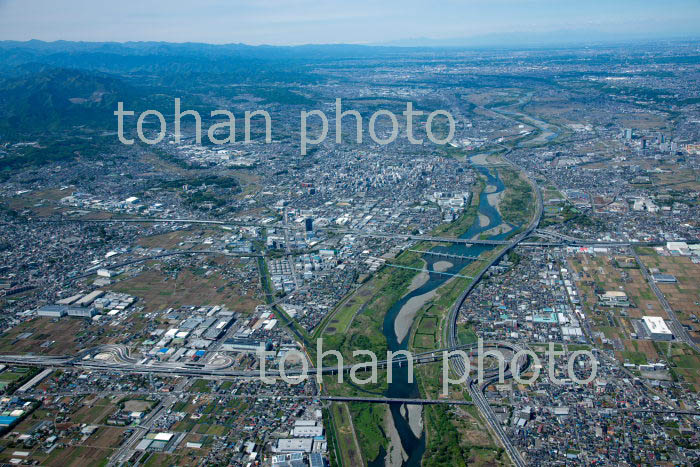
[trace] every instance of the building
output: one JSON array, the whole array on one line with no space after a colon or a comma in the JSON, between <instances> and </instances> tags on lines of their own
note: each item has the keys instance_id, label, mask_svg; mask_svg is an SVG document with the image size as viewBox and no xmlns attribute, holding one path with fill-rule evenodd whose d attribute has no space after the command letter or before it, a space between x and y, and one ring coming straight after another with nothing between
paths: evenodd
<instances>
[{"instance_id":1,"label":"building","mask_svg":"<svg viewBox=\"0 0 700 467\"><path fill-rule=\"evenodd\" d=\"M312 451L314 439L310 438L289 438L287 439L279 439L276 449L276 452L280 453L299 452L303 452L308 453Z\"/></svg>"},{"instance_id":2,"label":"building","mask_svg":"<svg viewBox=\"0 0 700 467\"><path fill-rule=\"evenodd\" d=\"M54 371L52 368L49 368L44 370L19 388L18 388L16 392L25 392L29 390L35 386L42 381Z\"/></svg>"},{"instance_id":3,"label":"building","mask_svg":"<svg viewBox=\"0 0 700 467\"><path fill-rule=\"evenodd\" d=\"M305 228L306 232L312 232L313 230L313 219L311 218L306 218L305 221Z\"/></svg>"},{"instance_id":4,"label":"building","mask_svg":"<svg viewBox=\"0 0 700 467\"><path fill-rule=\"evenodd\" d=\"M300 466L306 467L307 464L304 461L304 457L303 453L293 453L289 454L283 454L275 456L272 456L272 467L293 467Z\"/></svg>"},{"instance_id":5,"label":"building","mask_svg":"<svg viewBox=\"0 0 700 467\"><path fill-rule=\"evenodd\" d=\"M67 307L67 315L71 317L91 318L98 314L96 308L92 307Z\"/></svg>"},{"instance_id":6,"label":"building","mask_svg":"<svg viewBox=\"0 0 700 467\"><path fill-rule=\"evenodd\" d=\"M220 338L235 320L236 319L230 318L224 318L217 321L215 325L213 325L207 329L203 336L204 339L212 340L216 340Z\"/></svg>"},{"instance_id":7,"label":"building","mask_svg":"<svg viewBox=\"0 0 700 467\"><path fill-rule=\"evenodd\" d=\"M607 291L603 294L598 294L598 300L602 306L621 307L630 307L630 303L627 296L625 292L619 291Z\"/></svg>"},{"instance_id":8,"label":"building","mask_svg":"<svg viewBox=\"0 0 700 467\"><path fill-rule=\"evenodd\" d=\"M310 467L325 467L325 463L320 453L314 452L309 455L309 463Z\"/></svg>"},{"instance_id":9,"label":"building","mask_svg":"<svg viewBox=\"0 0 700 467\"><path fill-rule=\"evenodd\" d=\"M655 282L660 283L676 283L677 279L673 275L667 274L658 273L656 274L652 274L652 277Z\"/></svg>"},{"instance_id":10,"label":"building","mask_svg":"<svg viewBox=\"0 0 700 467\"><path fill-rule=\"evenodd\" d=\"M312 438L316 437L323 436L324 430L323 426L294 426L292 435L295 437L302 438L308 437Z\"/></svg>"},{"instance_id":11,"label":"building","mask_svg":"<svg viewBox=\"0 0 700 467\"><path fill-rule=\"evenodd\" d=\"M667 242L666 248L671 254L682 255L689 255L689 245L685 242Z\"/></svg>"},{"instance_id":12,"label":"building","mask_svg":"<svg viewBox=\"0 0 700 467\"><path fill-rule=\"evenodd\" d=\"M41 317L60 318L66 315L66 306L62 305L45 305L37 310L37 315Z\"/></svg>"},{"instance_id":13,"label":"building","mask_svg":"<svg viewBox=\"0 0 700 467\"><path fill-rule=\"evenodd\" d=\"M45 305L37 310L37 315L42 317L59 318L67 315L73 317L91 318L97 314L97 310L93 307L80 307L60 305Z\"/></svg>"},{"instance_id":14,"label":"building","mask_svg":"<svg viewBox=\"0 0 700 467\"><path fill-rule=\"evenodd\" d=\"M82 298L75 303L78 306L89 306L96 299L104 295L104 291L100 290L95 290Z\"/></svg>"},{"instance_id":15,"label":"building","mask_svg":"<svg viewBox=\"0 0 700 467\"><path fill-rule=\"evenodd\" d=\"M72 296L58 300L55 304L62 305L71 305L76 302L83 297L83 294L77 294Z\"/></svg>"},{"instance_id":16,"label":"building","mask_svg":"<svg viewBox=\"0 0 700 467\"><path fill-rule=\"evenodd\" d=\"M662 340L667 341L672 340L673 336L672 332L670 330L666 324L663 318L659 317L651 316L644 316L642 318L644 325L645 330L648 334L651 339L656 340Z\"/></svg>"},{"instance_id":17,"label":"building","mask_svg":"<svg viewBox=\"0 0 700 467\"><path fill-rule=\"evenodd\" d=\"M257 352L261 346L262 342L258 340L246 338L230 338L225 341L222 346L222 350L227 351Z\"/></svg>"}]
</instances>

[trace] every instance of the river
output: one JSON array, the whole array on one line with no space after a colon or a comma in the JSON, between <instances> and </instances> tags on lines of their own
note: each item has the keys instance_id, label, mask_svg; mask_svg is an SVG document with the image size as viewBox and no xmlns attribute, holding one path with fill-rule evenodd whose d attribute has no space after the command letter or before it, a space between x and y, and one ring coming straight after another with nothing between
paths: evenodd
<instances>
[{"instance_id":1,"label":"river","mask_svg":"<svg viewBox=\"0 0 700 467\"><path fill-rule=\"evenodd\" d=\"M504 190L505 186L498 174L472 160L472 164L486 179L486 188L480 197L478 212L489 220L487 224L478 214L469 229L460 236L460 238L472 238L501 225L503 221L497 209L492 203L497 196L487 196L487 192L496 195ZM410 330L403 339L397 338L395 322L403 306L411 299L434 291L451 278L443 274L436 274L431 272L428 279L424 284L407 294L390 308L383 323L383 332L387 340L389 351L407 350L411 334ZM419 437L415 435L409 422L410 411L400 404L390 404L390 410L393 417L394 425L400 439L406 458L400 465L411 467L419 467L426 447L425 432L421 432ZM385 395L392 398L415 398L420 397L417 383L408 384L408 369L406 365L393 370L393 383L389 385ZM443 257L425 254L423 255L428 270L433 271L435 263L442 262L439 266L448 273L457 274L473 260ZM475 257L494 246L484 245L466 246L462 244L453 244L449 246L436 246L431 251L456 255ZM389 462L387 451L382 450L378 458L368 464L373 467L384 466ZM508 237L509 231L490 237L500 239ZM453 264L445 270L445 261ZM422 411L413 413L418 415L422 417Z\"/></svg>"}]
</instances>

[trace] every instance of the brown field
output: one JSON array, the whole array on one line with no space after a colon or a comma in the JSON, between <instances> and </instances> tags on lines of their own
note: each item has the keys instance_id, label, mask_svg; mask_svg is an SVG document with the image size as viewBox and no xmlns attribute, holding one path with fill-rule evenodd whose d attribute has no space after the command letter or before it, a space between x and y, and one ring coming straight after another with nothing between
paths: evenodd
<instances>
[{"instance_id":1,"label":"brown field","mask_svg":"<svg viewBox=\"0 0 700 467\"><path fill-rule=\"evenodd\" d=\"M261 301L253 296L252 291L245 295L240 295L234 291L234 284L229 283L216 271L207 277L194 267L180 271L174 279L157 270L148 270L135 277L124 280L110 287L111 290L122 292L137 296L145 306L145 311L149 312L170 307L177 307L187 305L213 305L222 304L227 306L230 310L246 313L250 313ZM219 261L226 263L233 263L236 261L229 258L222 257Z\"/></svg>"},{"instance_id":2,"label":"brown field","mask_svg":"<svg viewBox=\"0 0 700 467\"><path fill-rule=\"evenodd\" d=\"M154 403L153 401L141 400L136 399L132 400L128 400L124 402L124 409L128 411L132 411L141 412L145 411L151 407Z\"/></svg>"},{"instance_id":3,"label":"brown field","mask_svg":"<svg viewBox=\"0 0 700 467\"><path fill-rule=\"evenodd\" d=\"M116 406L108 399L86 398L83 402L83 406L71 415L71 420L73 423L102 424L110 415L116 411Z\"/></svg>"},{"instance_id":4,"label":"brown field","mask_svg":"<svg viewBox=\"0 0 700 467\"><path fill-rule=\"evenodd\" d=\"M690 169L680 170L675 165L663 165L659 167L663 171L659 173L653 173L651 177L652 183L662 191L672 190L685 191L700 191L700 181L697 179L700 174L696 171Z\"/></svg>"},{"instance_id":5,"label":"brown field","mask_svg":"<svg viewBox=\"0 0 700 467\"><path fill-rule=\"evenodd\" d=\"M633 363L644 363L655 362L660 359L659 355L654 346L654 342L647 340L636 340L638 339L631 340L627 339L623 341L625 348L625 352L615 352L618 359L622 362L629 360ZM638 361L635 359L640 359L643 357L647 361Z\"/></svg>"},{"instance_id":6,"label":"brown field","mask_svg":"<svg viewBox=\"0 0 700 467\"><path fill-rule=\"evenodd\" d=\"M136 242L139 246L150 248L155 248L176 249L180 243L188 239L203 239L213 234L220 233L220 231L213 229L203 229L195 226L187 229L179 230L162 234L149 236L141 238ZM180 248L189 249L192 244L187 243Z\"/></svg>"},{"instance_id":7,"label":"brown field","mask_svg":"<svg viewBox=\"0 0 700 467\"><path fill-rule=\"evenodd\" d=\"M671 355L670 361L672 364L672 370L681 381L691 386L690 388L693 392L700 390L700 354L698 354L686 344L680 344L676 343L669 346Z\"/></svg>"},{"instance_id":8,"label":"brown field","mask_svg":"<svg viewBox=\"0 0 700 467\"><path fill-rule=\"evenodd\" d=\"M700 308L700 265L692 263L689 257L678 256L646 255L641 257L647 268L658 268L661 272L674 275L678 283L658 284L659 288L682 323L689 326L694 330L690 333L696 340L700 341Z\"/></svg>"},{"instance_id":9,"label":"brown field","mask_svg":"<svg viewBox=\"0 0 700 467\"><path fill-rule=\"evenodd\" d=\"M106 458L112 454L113 450L89 446L75 446L66 448L54 450L42 463L42 465L61 467L68 466L73 466L98 465Z\"/></svg>"},{"instance_id":10,"label":"brown field","mask_svg":"<svg viewBox=\"0 0 700 467\"><path fill-rule=\"evenodd\" d=\"M654 346L653 342L645 340L638 340L638 351L644 353L650 361L656 361L659 359L659 355Z\"/></svg>"},{"instance_id":11,"label":"brown field","mask_svg":"<svg viewBox=\"0 0 700 467\"><path fill-rule=\"evenodd\" d=\"M57 202L62 198L71 195L75 189L71 187L64 190L57 188L31 192L5 200L4 202L9 208L17 211L21 211L25 209L31 210L34 215L41 216L48 216L64 210Z\"/></svg>"},{"instance_id":12,"label":"brown field","mask_svg":"<svg viewBox=\"0 0 700 467\"><path fill-rule=\"evenodd\" d=\"M5 354L28 353L54 355L73 354L79 349L75 341L76 335L80 333L85 325L85 321L79 318L64 317L56 321L51 318L37 317L13 328L0 336L0 352ZM17 340L17 336L26 332L32 332L30 336L24 339ZM55 341L52 345L46 348L40 346L47 341Z\"/></svg>"},{"instance_id":13,"label":"brown field","mask_svg":"<svg viewBox=\"0 0 700 467\"><path fill-rule=\"evenodd\" d=\"M150 467L167 467L175 465L201 465L203 460L197 456L204 456L210 451L202 449L203 450L178 450L177 454L157 453L152 453L143 465Z\"/></svg>"},{"instance_id":14,"label":"brown field","mask_svg":"<svg viewBox=\"0 0 700 467\"><path fill-rule=\"evenodd\" d=\"M109 448L113 449L119 446L122 435L126 430L126 428L118 427L99 427L97 431L84 443L95 447L104 448Z\"/></svg>"},{"instance_id":15,"label":"brown field","mask_svg":"<svg viewBox=\"0 0 700 467\"><path fill-rule=\"evenodd\" d=\"M646 129L667 130L669 129L668 122L660 116L646 113L642 114L636 114L632 116L628 114L622 114L618 116L618 122L623 127Z\"/></svg>"},{"instance_id":16,"label":"brown field","mask_svg":"<svg viewBox=\"0 0 700 467\"><path fill-rule=\"evenodd\" d=\"M654 361L658 356L651 342L632 339L631 334L636 332L631 321L647 315L668 318L639 269L619 268L612 257L602 255L594 256L582 254L569 259L569 266L579 274L580 279L577 285L582 295L581 300L585 312L593 322L595 331L601 332L609 339L617 339L625 347L625 352L615 352L620 361L640 359L642 354L647 361ZM633 305L628 308L619 308L598 306L598 300L595 291L596 287L603 291L624 291Z\"/></svg>"}]
</instances>

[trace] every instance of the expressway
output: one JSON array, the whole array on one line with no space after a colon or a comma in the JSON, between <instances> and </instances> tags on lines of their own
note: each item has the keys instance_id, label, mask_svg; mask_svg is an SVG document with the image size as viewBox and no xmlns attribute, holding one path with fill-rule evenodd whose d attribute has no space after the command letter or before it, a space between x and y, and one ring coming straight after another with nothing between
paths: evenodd
<instances>
[{"instance_id":1,"label":"expressway","mask_svg":"<svg viewBox=\"0 0 700 467\"><path fill-rule=\"evenodd\" d=\"M291 228L286 224L280 225L251 222L194 219L186 218L121 218L99 219L53 219L29 218L29 220L46 223L167 223L218 225L225 227L257 227L261 228L276 227L286 232ZM348 234L364 237L397 239L471 245L485 245L489 246L510 245L513 241L505 240L469 239L424 235L401 234L401 233L331 227L327 227L322 230L333 233ZM666 243L661 241L609 241L582 239L569 236L548 230L533 229L526 236L533 234L560 240L555 242L519 242L520 246L537 247L588 246L611 247L644 246L657 246ZM513 163L509 161L501 166L515 167L519 170L522 170ZM686 243L697 243L697 240L685 239ZM240 256L258 256L254 253ZM509 149L504 155L508 155Z\"/></svg>"},{"instance_id":2,"label":"expressway","mask_svg":"<svg viewBox=\"0 0 700 467\"><path fill-rule=\"evenodd\" d=\"M242 370L230 369L231 362L225 365L205 365L201 367L194 367L184 363L160 362L156 365L139 363L130 356L126 347L118 345L106 345L83 351L74 356L10 355L0 355L0 362L7 364L35 365L59 368L72 368L84 370L144 374L159 374L173 376L220 377L235 377L254 378L260 376L260 370ZM372 362L359 362L351 365L315 367L311 367L305 373L300 369L290 369L285 373L289 376L328 374L347 373L352 370L367 371L373 366ZM473 351L479 347L477 343L463 345L411 354L409 359L415 364L422 364L440 361L444 358L443 353L456 350ZM378 360L376 364L377 368L384 368L389 365L401 366L410 361L405 355L398 355L390 360ZM488 341L483 343L483 349L502 349L513 352L519 349L512 344L500 341ZM112 354L117 361L98 360L90 357L107 353ZM268 369L264 374L269 377L280 377L279 369ZM452 354L451 360L458 357Z\"/></svg>"},{"instance_id":3,"label":"expressway","mask_svg":"<svg viewBox=\"0 0 700 467\"><path fill-rule=\"evenodd\" d=\"M447 346L452 347L458 346L457 331L457 320L461 306L469 295L484 276L490 267L497 263L506 254L534 232L540 223L543 213L543 200L541 191L535 182L528 177L528 183L532 186L536 199L535 214L525 230L511 239L505 242L505 247L501 248L479 272L460 296L451 308L448 314L447 321L448 325L445 329L444 341ZM467 387L471 397L475 404L495 435L499 438L506 451L514 464L519 467L524 467L526 464L520 453L511 442L482 392L489 384L483 385L469 377L467 381ZM450 360L452 369L458 377L463 377L466 370L465 362L460 357ZM523 173L522 169L513 164L511 164ZM515 363L520 366L520 361ZM517 348L514 353L521 349Z\"/></svg>"}]
</instances>

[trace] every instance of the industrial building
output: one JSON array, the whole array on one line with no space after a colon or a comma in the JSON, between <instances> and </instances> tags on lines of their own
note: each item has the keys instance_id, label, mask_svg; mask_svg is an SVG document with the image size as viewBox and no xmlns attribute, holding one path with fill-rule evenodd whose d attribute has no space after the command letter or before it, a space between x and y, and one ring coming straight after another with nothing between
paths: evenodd
<instances>
[{"instance_id":1,"label":"industrial building","mask_svg":"<svg viewBox=\"0 0 700 467\"><path fill-rule=\"evenodd\" d=\"M203 336L204 339L215 340L219 339L236 319L230 318L224 318L219 320L206 331Z\"/></svg>"},{"instance_id":2,"label":"industrial building","mask_svg":"<svg viewBox=\"0 0 700 467\"><path fill-rule=\"evenodd\" d=\"M41 317L59 318L65 316L67 312L66 311L67 306L63 305L45 305L37 310L37 315Z\"/></svg>"},{"instance_id":3,"label":"industrial building","mask_svg":"<svg viewBox=\"0 0 700 467\"><path fill-rule=\"evenodd\" d=\"M222 346L222 350L227 351L255 352L259 350L261 343L260 341L254 339L244 338L230 338L225 341Z\"/></svg>"},{"instance_id":4,"label":"industrial building","mask_svg":"<svg viewBox=\"0 0 700 467\"><path fill-rule=\"evenodd\" d=\"M89 306L96 299L104 295L104 291L100 290L95 290L78 300L75 304L78 306Z\"/></svg>"},{"instance_id":5,"label":"industrial building","mask_svg":"<svg viewBox=\"0 0 700 467\"><path fill-rule=\"evenodd\" d=\"M98 314L96 308L92 307L67 307L67 315L71 317L91 318Z\"/></svg>"},{"instance_id":6,"label":"industrial building","mask_svg":"<svg viewBox=\"0 0 700 467\"><path fill-rule=\"evenodd\" d=\"M657 274L652 274L652 278L655 282L660 283L676 283L677 281L676 277L670 274L656 273Z\"/></svg>"},{"instance_id":7,"label":"industrial building","mask_svg":"<svg viewBox=\"0 0 700 467\"><path fill-rule=\"evenodd\" d=\"M651 339L669 341L673 339L673 335L672 333L666 324L663 318L652 316L644 316L642 319L645 330Z\"/></svg>"},{"instance_id":8,"label":"industrial building","mask_svg":"<svg viewBox=\"0 0 700 467\"><path fill-rule=\"evenodd\" d=\"M276 452L280 453L293 452L303 452L308 453L312 451L314 439L310 438L290 438L288 439L279 439L276 449Z\"/></svg>"},{"instance_id":9,"label":"industrial building","mask_svg":"<svg viewBox=\"0 0 700 467\"><path fill-rule=\"evenodd\" d=\"M99 313L97 311L94 307L81 307L61 305L46 305L41 307L37 311L37 316L55 318L60 318L67 315L73 317L91 318Z\"/></svg>"}]
</instances>

